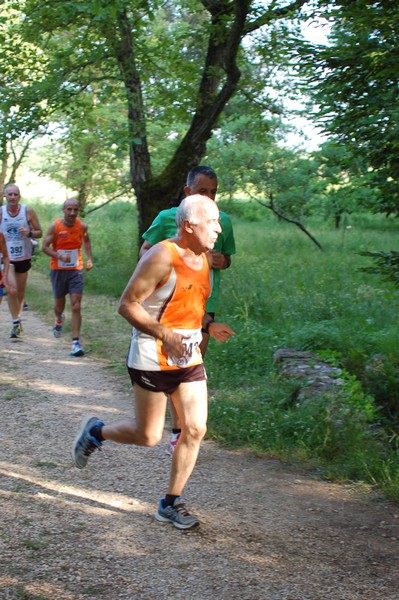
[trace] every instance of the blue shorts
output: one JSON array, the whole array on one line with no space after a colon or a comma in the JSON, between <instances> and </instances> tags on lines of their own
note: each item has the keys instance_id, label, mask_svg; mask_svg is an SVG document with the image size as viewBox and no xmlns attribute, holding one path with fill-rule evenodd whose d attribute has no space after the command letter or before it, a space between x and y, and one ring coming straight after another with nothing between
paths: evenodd
<instances>
[{"instance_id":1,"label":"blue shorts","mask_svg":"<svg viewBox=\"0 0 399 600\"><path fill-rule=\"evenodd\" d=\"M5 290L4 286L0 284L0 297L3 297L5 294Z\"/></svg>"},{"instance_id":2,"label":"blue shorts","mask_svg":"<svg viewBox=\"0 0 399 600\"><path fill-rule=\"evenodd\" d=\"M83 277L83 270L72 269L68 270L51 270L50 274L54 295L56 299L65 297L68 293L82 295L84 282Z\"/></svg>"},{"instance_id":3,"label":"blue shorts","mask_svg":"<svg viewBox=\"0 0 399 600\"><path fill-rule=\"evenodd\" d=\"M182 382L186 382L203 381L207 379L204 364L194 365L194 366L171 370L163 371L148 371L140 370L128 367L128 371L131 379L132 384L136 384L147 390L155 392L162 392L166 394L172 394Z\"/></svg>"}]
</instances>

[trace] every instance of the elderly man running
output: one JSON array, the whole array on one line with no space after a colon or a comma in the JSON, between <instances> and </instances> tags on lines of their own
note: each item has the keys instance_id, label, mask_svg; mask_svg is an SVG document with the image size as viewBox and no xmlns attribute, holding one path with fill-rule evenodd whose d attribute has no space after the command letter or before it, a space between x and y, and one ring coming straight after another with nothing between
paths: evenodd
<instances>
[{"instance_id":1,"label":"elderly man running","mask_svg":"<svg viewBox=\"0 0 399 600\"><path fill-rule=\"evenodd\" d=\"M120 300L119 313L134 327L127 362L129 374L135 390L135 420L126 420L106 425L96 417L86 418L72 448L73 459L77 468L84 468L91 453L101 446L105 440L142 446L154 446L162 439L168 394L170 394L180 417L182 428L180 440L173 455L169 484L165 497L160 500L155 517L158 521L170 523L180 529L188 529L199 525L198 519L188 511L181 495L196 463L201 441L206 431L207 411L207 383L200 346L202 329L222 343L235 333L228 325L217 323L205 312L206 302L211 290L210 267L206 253L212 249L220 232L219 211L215 202L201 195L193 195L184 199L180 205L177 214L178 233L174 238L158 243L141 258Z\"/></svg>"},{"instance_id":2,"label":"elderly man running","mask_svg":"<svg viewBox=\"0 0 399 600\"><path fill-rule=\"evenodd\" d=\"M220 224L222 230L213 248L209 253L212 257L212 270L213 282L211 296L207 299L206 311L214 320L219 300L221 276L221 271L227 269L231 264L231 256L236 252L232 221L224 211L219 211ZM140 257L155 244L165 239L170 238L176 235L176 217L178 206L160 212L148 229L143 235L144 241L140 249ZM185 196L199 194L215 200L218 188L218 182L216 173L212 168L204 165L199 165L192 168L188 173L184 190ZM167 455L172 456L178 442L181 432L178 416L171 402L170 409L172 421L172 433L166 449ZM200 349L204 358L208 344L209 338L208 333L203 333Z\"/></svg>"}]
</instances>

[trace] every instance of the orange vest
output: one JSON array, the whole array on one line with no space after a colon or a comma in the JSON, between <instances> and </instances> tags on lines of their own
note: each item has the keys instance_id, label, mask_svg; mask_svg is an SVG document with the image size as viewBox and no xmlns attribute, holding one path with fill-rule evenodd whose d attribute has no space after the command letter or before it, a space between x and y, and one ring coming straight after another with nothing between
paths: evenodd
<instances>
[{"instance_id":1,"label":"orange vest","mask_svg":"<svg viewBox=\"0 0 399 600\"><path fill-rule=\"evenodd\" d=\"M57 252L62 251L71 250L71 263L64 263L57 258L51 257L50 264L50 269L55 270L83 270L83 258L81 249L84 237L83 227L79 218L76 218L75 224L71 227L66 226L61 218L55 220L55 231L52 246L53 250Z\"/></svg>"},{"instance_id":2,"label":"orange vest","mask_svg":"<svg viewBox=\"0 0 399 600\"><path fill-rule=\"evenodd\" d=\"M184 342L191 354L190 358L178 364L167 355L161 341L139 331L133 328L131 343L128 356L128 366L137 369L154 371L173 370L203 363L199 345L201 341L201 327L207 299L211 291L211 273L205 254L203 254L203 267L199 270L195 270L189 267L181 257L175 243L166 240L161 242L169 251L171 258L171 267L168 279L151 294L142 304L143 308L155 319L167 327L188 337Z\"/></svg>"}]
</instances>

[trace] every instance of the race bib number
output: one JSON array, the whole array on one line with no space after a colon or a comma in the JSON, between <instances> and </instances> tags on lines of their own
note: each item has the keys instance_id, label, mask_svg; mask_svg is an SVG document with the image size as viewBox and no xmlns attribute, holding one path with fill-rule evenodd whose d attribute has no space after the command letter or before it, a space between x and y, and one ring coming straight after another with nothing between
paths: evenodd
<instances>
[{"instance_id":1,"label":"race bib number","mask_svg":"<svg viewBox=\"0 0 399 600\"><path fill-rule=\"evenodd\" d=\"M25 255L25 245L24 240L13 240L7 242L7 247L10 259L10 260L14 260L23 258Z\"/></svg>"},{"instance_id":2,"label":"race bib number","mask_svg":"<svg viewBox=\"0 0 399 600\"><path fill-rule=\"evenodd\" d=\"M199 347L202 339L201 330L192 330L174 329L174 333L179 333L185 336L185 337L182 341L186 349L184 357L178 359L174 357L168 355L168 365L171 366L186 367L195 361L196 361L200 352Z\"/></svg>"},{"instance_id":3,"label":"race bib number","mask_svg":"<svg viewBox=\"0 0 399 600\"><path fill-rule=\"evenodd\" d=\"M58 258L58 266L61 268L68 268L77 267L78 265L78 249L73 249L71 250L65 250L59 251L62 255L67 254L70 256L69 261L65 262Z\"/></svg>"}]
</instances>

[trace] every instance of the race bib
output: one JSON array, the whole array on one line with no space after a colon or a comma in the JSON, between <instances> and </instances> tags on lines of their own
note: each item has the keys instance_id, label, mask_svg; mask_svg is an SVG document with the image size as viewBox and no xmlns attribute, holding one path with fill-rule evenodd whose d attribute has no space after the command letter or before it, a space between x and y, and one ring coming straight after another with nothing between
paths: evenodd
<instances>
[{"instance_id":1,"label":"race bib","mask_svg":"<svg viewBox=\"0 0 399 600\"><path fill-rule=\"evenodd\" d=\"M15 240L7 241L7 247L10 259L11 260L15 260L20 259L25 257L25 243L24 239L19 239L21 240Z\"/></svg>"},{"instance_id":2,"label":"race bib","mask_svg":"<svg viewBox=\"0 0 399 600\"><path fill-rule=\"evenodd\" d=\"M65 262L58 258L58 266L61 268L70 268L77 267L78 265L78 249L73 249L71 250L66 250L58 251L62 254L68 254L70 258L69 262Z\"/></svg>"},{"instance_id":3,"label":"race bib","mask_svg":"<svg viewBox=\"0 0 399 600\"><path fill-rule=\"evenodd\" d=\"M197 361L199 352L200 354L199 346L201 342L202 338L201 330L198 329L194 330L172 329L175 333L179 333L185 336L185 337L182 341L186 349L185 356L178 359L174 357L168 355L168 365L170 366L187 367L192 363Z\"/></svg>"}]
</instances>

